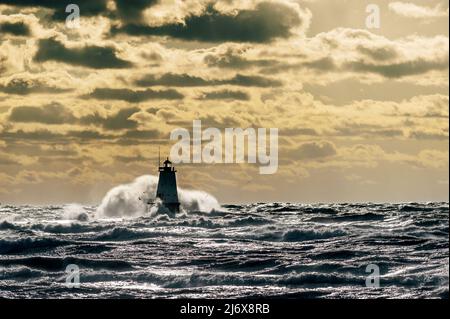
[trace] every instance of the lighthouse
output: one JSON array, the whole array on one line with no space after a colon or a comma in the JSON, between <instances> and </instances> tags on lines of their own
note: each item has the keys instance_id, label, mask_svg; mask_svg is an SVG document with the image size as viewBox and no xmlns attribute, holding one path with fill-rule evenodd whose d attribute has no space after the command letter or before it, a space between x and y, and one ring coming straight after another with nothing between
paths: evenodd
<instances>
[{"instance_id":1,"label":"lighthouse","mask_svg":"<svg viewBox=\"0 0 450 319\"><path fill-rule=\"evenodd\" d=\"M178 213L180 205L178 198L177 186L176 177L176 171L171 162L168 158L163 162L163 166L159 166L159 178L157 190L156 197L160 199L166 208L173 213Z\"/></svg>"}]
</instances>

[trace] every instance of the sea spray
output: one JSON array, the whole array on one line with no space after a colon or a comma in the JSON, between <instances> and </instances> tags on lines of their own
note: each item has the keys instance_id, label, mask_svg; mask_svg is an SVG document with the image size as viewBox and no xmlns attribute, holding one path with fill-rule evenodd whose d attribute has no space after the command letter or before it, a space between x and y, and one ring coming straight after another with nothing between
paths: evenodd
<instances>
[{"instance_id":1,"label":"sea spray","mask_svg":"<svg viewBox=\"0 0 450 319\"><path fill-rule=\"evenodd\" d=\"M157 177L149 175L147 176L141 176L137 178L131 183L117 186L108 191L97 210L97 215L107 217L124 217L145 215L147 207L146 201L152 199L150 194L155 194L157 183Z\"/></svg>"},{"instance_id":2,"label":"sea spray","mask_svg":"<svg viewBox=\"0 0 450 319\"><path fill-rule=\"evenodd\" d=\"M85 209L81 205L77 204L67 204L63 206L63 213L61 217L64 220L68 220L87 221L89 218L89 216Z\"/></svg>"},{"instance_id":3,"label":"sea spray","mask_svg":"<svg viewBox=\"0 0 450 319\"><path fill-rule=\"evenodd\" d=\"M207 192L194 190L187 190L179 189L179 196L182 208L187 211L193 211L210 212L214 210L219 210L220 206L216 198Z\"/></svg>"},{"instance_id":4,"label":"sea spray","mask_svg":"<svg viewBox=\"0 0 450 319\"><path fill-rule=\"evenodd\" d=\"M97 210L96 215L106 217L127 217L140 216L148 214L156 214L164 212L164 208L159 204L155 197L158 180L157 176L149 175L145 175L137 178L132 182L128 184L124 184L114 187L106 194ZM178 192L182 210L189 212L194 211L210 212L219 209L220 205L215 197L203 191L185 190L178 187ZM154 207L148 208L147 202L155 202Z\"/></svg>"}]
</instances>

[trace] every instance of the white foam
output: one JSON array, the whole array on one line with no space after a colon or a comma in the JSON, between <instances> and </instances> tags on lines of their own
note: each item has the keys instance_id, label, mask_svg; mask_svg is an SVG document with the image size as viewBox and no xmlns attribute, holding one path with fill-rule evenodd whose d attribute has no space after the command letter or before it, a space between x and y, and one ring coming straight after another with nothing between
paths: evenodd
<instances>
[{"instance_id":1,"label":"white foam","mask_svg":"<svg viewBox=\"0 0 450 319\"><path fill-rule=\"evenodd\" d=\"M61 218L64 220L72 220L85 221L89 219L89 217L86 211L81 205L77 204L68 204L63 206L63 213Z\"/></svg>"},{"instance_id":2,"label":"white foam","mask_svg":"<svg viewBox=\"0 0 450 319\"><path fill-rule=\"evenodd\" d=\"M137 178L132 182L128 184L124 184L114 187L106 194L96 212L96 215L102 217L130 217L141 216L149 214L157 214L164 211L155 199L158 180L157 176L149 175L145 175ZM179 199L181 205L181 209L187 212L195 211L208 212L219 209L220 206L216 198L210 194L202 191L190 190L186 190L178 188ZM149 210L146 201L155 202L155 206Z\"/></svg>"}]
</instances>

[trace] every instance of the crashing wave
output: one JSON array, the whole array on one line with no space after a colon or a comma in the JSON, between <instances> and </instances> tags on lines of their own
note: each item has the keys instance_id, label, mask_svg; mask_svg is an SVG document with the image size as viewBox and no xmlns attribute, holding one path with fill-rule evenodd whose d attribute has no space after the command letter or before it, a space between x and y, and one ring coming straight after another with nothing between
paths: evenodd
<instances>
[{"instance_id":1,"label":"crashing wave","mask_svg":"<svg viewBox=\"0 0 450 319\"><path fill-rule=\"evenodd\" d=\"M155 197L158 180L157 176L145 175L135 179L132 183L120 185L113 188L106 194L97 210L97 216L104 217L125 217L142 216L148 214L154 215L163 213L170 214ZM216 198L210 194L202 191L187 190L178 187L178 193L182 211L187 212L195 211L208 212L221 208ZM152 207L148 207L148 202L153 203Z\"/></svg>"}]
</instances>

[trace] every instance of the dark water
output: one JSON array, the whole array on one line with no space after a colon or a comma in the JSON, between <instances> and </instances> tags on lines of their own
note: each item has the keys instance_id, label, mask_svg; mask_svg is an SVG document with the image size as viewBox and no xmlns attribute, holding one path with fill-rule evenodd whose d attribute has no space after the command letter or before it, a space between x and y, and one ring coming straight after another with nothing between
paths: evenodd
<instances>
[{"instance_id":1,"label":"dark water","mask_svg":"<svg viewBox=\"0 0 450 319\"><path fill-rule=\"evenodd\" d=\"M95 207L54 206L48 207L14 206L0 206L0 298L115 298L242 297L273 296L300 298L449 298L449 204L445 203L300 205L271 203L240 206L225 206L222 212L182 214L174 218L163 215L128 219L98 219L94 217ZM75 264L80 268L80 289L66 287L66 265ZM366 266L376 264L380 270L380 288L366 287Z\"/></svg>"}]
</instances>

